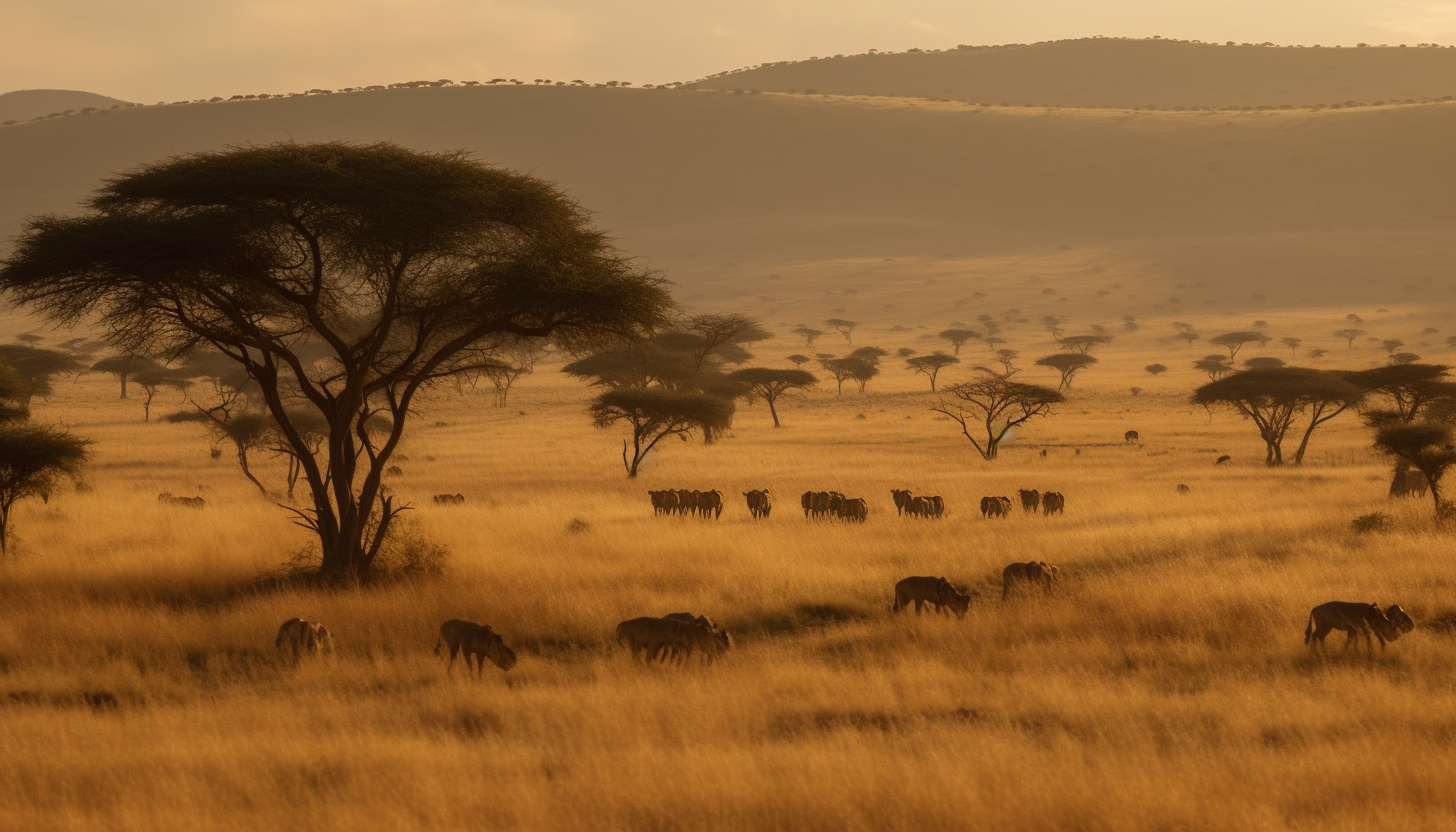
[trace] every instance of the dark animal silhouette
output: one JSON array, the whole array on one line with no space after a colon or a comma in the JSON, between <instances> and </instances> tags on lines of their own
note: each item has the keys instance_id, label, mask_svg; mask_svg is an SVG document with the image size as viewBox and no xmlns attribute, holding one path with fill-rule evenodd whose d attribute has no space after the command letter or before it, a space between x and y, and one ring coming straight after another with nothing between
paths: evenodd
<instances>
[{"instance_id":1,"label":"dark animal silhouette","mask_svg":"<svg viewBox=\"0 0 1456 832\"><path fill-rule=\"evenodd\" d=\"M1137 430L1127 430L1124 435L1124 440L1129 443L1139 441L1140 438Z\"/></svg>"},{"instance_id":2,"label":"dark animal silhouette","mask_svg":"<svg viewBox=\"0 0 1456 832\"><path fill-rule=\"evenodd\" d=\"M1048 516L1054 513L1060 514L1064 513L1065 499L1060 492L1043 492L1042 499L1042 512L1044 516Z\"/></svg>"},{"instance_id":3,"label":"dark animal silhouette","mask_svg":"<svg viewBox=\"0 0 1456 832\"><path fill-rule=\"evenodd\" d=\"M1041 561L1032 561L1025 563L1012 563L1003 569L1003 601L1007 600L1013 591L1037 586L1041 586L1044 594L1051 594L1053 583L1058 581L1060 572L1058 568Z\"/></svg>"},{"instance_id":4,"label":"dark animal silhouette","mask_svg":"<svg viewBox=\"0 0 1456 832\"><path fill-rule=\"evenodd\" d=\"M948 610L955 613L958 618L964 618L974 593L959 591L943 577L918 576L903 579L895 585L895 601L892 607L892 612L899 612L913 603L917 615L921 613L925 604L934 605L938 614Z\"/></svg>"},{"instance_id":5,"label":"dark animal silhouette","mask_svg":"<svg viewBox=\"0 0 1456 832\"><path fill-rule=\"evenodd\" d=\"M464 653L468 672L471 668L471 657L475 656L475 668L477 677L482 676L484 660L488 658L502 670L509 670L517 664L516 654L504 643L504 639L489 626L460 620L448 620L441 625L434 655L440 656L442 647L449 647L449 662L447 666L447 675L451 672L457 653Z\"/></svg>"},{"instance_id":6,"label":"dark animal silhouette","mask_svg":"<svg viewBox=\"0 0 1456 832\"><path fill-rule=\"evenodd\" d=\"M751 516L755 518L767 518L770 514L772 508L769 488L760 490L752 490L744 493Z\"/></svg>"},{"instance_id":7,"label":"dark animal silhouette","mask_svg":"<svg viewBox=\"0 0 1456 832\"><path fill-rule=\"evenodd\" d=\"M443 505L462 505L466 502L463 494L455 493L457 494L438 494L433 496L433 500L436 504Z\"/></svg>"},{"instance_id":8,"label":"dark animal silhouette","mask_svg":"<svg viewBox=\"0 0 1456 832\"><path fill-rule=\"evenodd\" d=\"M1191 493L1191 489L1188 485L1184 484L1177 484L1177 492L1181 495L1186 495Z\"/></svg>"},{"instance_id":9,"label":"dark animal silhouette","mask_svg":"<svg viewBox=\"0 0 1456 832\"><path fill-rule=\"evenodd\" d=\"M1366 604L1353 602L1331 601L1315 607L1311 610L1304 638L1307 645L1323 649L1326 636L1333 628L1347 632L1347 638L1343 649L1347 650L1358 638L1363 638L1368 653L1373 651L1372 632L1383 650L1387 642L1397 640L1402 633L1410 632L1415 624L1399 605L1393 605L1383 612L1375 603Z\"/></svg>"},{"instance_id":10,"label":"dark animal silhouette","mask_svg":"<svg viewBox=\"0 0 1456 832\"><path fill-rule=\"evenodd\" d=\"M284 622L280 627L275 642L275 648L286 657L291 656L292 661L297 663L303 655L331 654L335 648L331 633L322 625L299 618L295 618Z\"/></svg>"},{"instance_id":11,"label":"dark animal silhouette","mask_svg":"<svg viewBox=\"0 0 1456 832\"><path fill-rule=\"evenodd\" d=\"M1040 501L1040 492L1034 489L1019 489L1018 494L1024 513L1035 513L1038 509Z\"/></svg>"},{"instance_id":12,"label":"dark animal silhouette","mask_svg":"<svg viewBox=\"0 0 1456 832\"><path fill-rule=\"evenodd\" d=\"M911 500L913 499L911 491L907 490L903 490L891 489L890 492L897 509L897 515L901 515L905 513L909 506Z\"/></svg>"},{"instance_id":13,"label":"dark animal silhouette","mask_svg":"<svg viewBox=\"0 0 1456 832\"><path fill-rule=\"evenodd\" d=\"M660 660L665 661L670 658L685 658L699 651L709 660L731 648L732 640L728 633L716 627L705 617L693 616L689 613L675 613L662 618L643 617L621 622L616 629L618 641L626 647L634 658L641 656L644 661Z\"/></svg>"},{"instance_id":14,"label":"dark animal silhouette","mask_svg":"<svg viewBox=\"0 0 1456 832\"><path fill-rule=\"evenodd\" d=\"M1220 455L1216 460L1215 465L1223 464L1228 462L1232 459L1230 455Z\"/></svg>"}]
</instances>

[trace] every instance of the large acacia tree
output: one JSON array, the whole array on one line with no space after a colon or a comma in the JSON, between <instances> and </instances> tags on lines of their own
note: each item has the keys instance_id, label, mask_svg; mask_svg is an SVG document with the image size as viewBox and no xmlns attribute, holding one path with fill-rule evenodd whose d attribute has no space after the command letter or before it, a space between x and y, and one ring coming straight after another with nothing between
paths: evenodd
<instances>
[{"instance_id":1,"label":"large acacia tree","mask_svg":"<svg viewBox=\"0 0 1456 832\"><path fill-rule=\"evenodd\" d=\"M320 538L323 572L335 578L366 578L400 506L382 488L382 476L404 433L416 394L430 383L489 366L495 350L523 339L551 339L577 350L598 338L631 335L662 320L672 304L662 282L619 255L578 205L547 182L485 165L462 152L420 153L391 144L285 143L179 157L132 171L103 184L80 217L47 216L29 221L0 273L0 290L63 324L98 323L122 351L170 359L207 344L234 362L257 384L263 404L301 464L313 501L296 518ZM290 413L300 407L316 412L326 426L327 441L313 447Z\"/></svg>"},{"instance_id":2,"label":"large acacia tree","mask_svg":"<svg viewBox=\"0 0 1456 832\"><path fill-rule=\"evenodd\" d=\"M953 385L943 391L952 398L943 398L931 410L944 414L959 424L964 435L986 461L997 459L1000 445L1008 433L1033 418L1049 414L1052 406L1065 400L1060 392L1038 385L1012 381L1004 376L983 371L978 379Z\"/></svg>"},{"instance_id":3,"label":"large acacia tree","mask_svg":"<svg viewBox=\"0 0 1456 832\"><path fill-rule=\"evenodd\" d=\"M1298 420L1308 419L1293 458L1295 464L1301 463L1311 436L1317 427L1364 401L1364 391L1347 380L1343 374L1298 367L1280 367L1265 369L1252 369L1234 373L1202 386L1193 393L1192 402L1206 407L1221 406L1230 407L1255 424L1266 444L1266 465L1284 464L1283 442Z\"/></svg>"}]
</instances>

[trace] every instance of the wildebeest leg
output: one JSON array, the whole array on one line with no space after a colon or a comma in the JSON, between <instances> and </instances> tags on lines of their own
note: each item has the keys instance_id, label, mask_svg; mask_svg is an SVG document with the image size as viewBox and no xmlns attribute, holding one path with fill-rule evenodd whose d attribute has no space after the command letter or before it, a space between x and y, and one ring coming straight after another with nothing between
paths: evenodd
<instances>
[{"instance_id":1,"label":"wildebeest leg","mask_svg":"<svg viewBox=\"0 0 1456 832\"><path fill-rule=\"evenodd\" d=\"M447 676L450 675L453 668L453 664L456 659L460 646L457 644L449 644L450 652L449 661L447 664Z\"/></svg>"},{"instance_id":2,"label":"wildebeest leg","mask_svg":"<svg viewBox=\"0 0 1456 832\"><path fill-rule=\"evenodd\" d=\"M915 611L917 615L922 614L923 610L924 603L923 599L916 598L914 604L915 602Z\"/></svg>"}]
</instances>

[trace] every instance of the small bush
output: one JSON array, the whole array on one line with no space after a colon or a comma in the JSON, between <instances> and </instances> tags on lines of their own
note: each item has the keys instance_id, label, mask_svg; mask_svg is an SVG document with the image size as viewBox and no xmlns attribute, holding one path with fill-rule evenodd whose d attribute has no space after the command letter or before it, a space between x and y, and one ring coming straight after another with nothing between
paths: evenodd
<instances>
[{"instance_id":1,"label":"small bush","mask_svg":"<svg viewBox=\"0 0 1456 832\"><path fill-rule=\"evenodd\" d=\"M579 517L575 517L565 526L565 533L569 535L580 534L590 531L592 527L589 522Z\"/></svg>"},{"instance_id":2,"label":"small bush","mask_svg":"<svg viewBox=\"0 0 1456 832\"><path fill-rule=\"evenodd\" d=\"M370 580L376 582L440 576L444 573L449 554L448 548L428 537L415 520L396 517L372 567Z\"/></svg>"},{"instance_id":3,"label":"small bush","mask_svg":"<svg viewBox=\"0 0 1456 832\"><path fill-rule=\"evenodd\" d=\"M1391 517L1381 511L1368 514L1359 516L1352 521L1352 527L1355 532L1363 534L1389 531L1392 527Z\"/></svg>"}]
</instances>

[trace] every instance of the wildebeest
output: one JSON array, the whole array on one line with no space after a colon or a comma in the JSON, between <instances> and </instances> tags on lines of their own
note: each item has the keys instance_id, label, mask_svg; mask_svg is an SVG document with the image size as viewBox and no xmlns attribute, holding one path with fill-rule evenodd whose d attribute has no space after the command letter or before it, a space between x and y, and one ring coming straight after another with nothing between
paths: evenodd
<instances>
[{"instance_id":1,"label":"wildebeest","mask_svg":"<svg viewBox=\"0 0 1456 832\"><path fill-rule=\"evenodd\" d=\"M1215 465L1223 464L1228 462L1232 459L1230 455L1221 455L1215 460Z\"/></svg>"},{"instance_id":2,"label":"wildebeest","mask_svg":"<svg viewBox=\"0 0 1456 832\"><path fill-rule=\"evenodd\" d=\"M403 474L402 468L396 465L392 465L386 469L385 474L391 476L399 476Z\"/></svg>"},{"instance_id":3,"label":"wildebeest","mask_svg":"<svg viewBox=\"0 0 1456 832\"><path fill-rule=\"evenodd\" d=\"M172 495L170 492L163 492L157 496L159 504L200 509L205 507L205 501L201 496L193 497L181 497Z\"/></svg>"},{"instance_id":4,"label":"wildebeest","mask_svg":"<svg viewBox=\"0 0 1456 832\"><path fill-rule=\"evenodd\" d=\"M832 497L830 492L824 491L813 492L812 509L812 516L816 518L825 516L829 513Z\"/></svg>"},{"instance_id":5,"label":"wildebeest","mask_svg":"<svg viewBox=\"0 0 1456 832\"><path fill-rule=\"evenodd\" d=\"M322 625L299 618L293 618L280 625L274 647L285 657L291 657L292 661L298 662L304 654L317 655L333 652L334 646L331 633Z\"/></svg>"},{"instance_id":6,"label":"wildebeest","mask_svg":"<svg viewBox=\"0 0 1456 832\"><path fill-rule=\"evenodd\" d=\"M909 516L922 518L931 516L933 510L933 506L929 498L923 497L912 497L904 507L904 513Z\"/></svg>"},{"instance_id":7,"label":"wildebeest","mask_svg":"<svg viewBox=\"0 0 1456 832\"><path fill-rule=\"evenodd\" d=\"M801 504L806 519L810 517L811 512L813 509L816 492L810 491L805 491L801 497Z\"/></svg>"},{"instance_id":8,"label":"wildebeest","mask_svg":"<svg viewBox=\"0 0 1456 832\"><path fill-rule=\"evenodd\" d=\"M475 670L478 677L482 675L484 659L488 658L501 670L509 670L517 664L516 654L504 643L504 639L489 626L461 620L449 620L441 624L434 655L440 656L442 647L449 647L449 662L447 666L447 675L451 672L457 653L464 653L468 672L471 668L471 657L475 656Z\"/></svg>"},{"instance_id":9,"label":"wildebeest","mask_svg":"<svg viewBox=\"0 0 1456 832\"><path fill-rule=\"evenodd\" d=\"M751 516L755 518L767 518L770 514L772 506L769 488L759 490L751 490L744 493Z\"/></svg>"},{"instance_id":10,"label":"wildebeest","mask_svg":"<svg viewBox=\"0 0 1456 832\"><path fill-rule=\"evenodd\" d=\"M945 509L945 503L943 499L940 495L932 495L929 499L932 506L932 515L935 517L940 517L944 515Z\"/></svg>"},{"instance_id":11,"label":"wildebeest","mask_svg":"<svg viewBox=\"0 0 1456 832\"><path fill-rule=\"evenodd\" d=\"M466 502L463 494L458 493L454 494L441 494L433 495L433 502L439 505L462 505Z\"/></svg>"},{"instance_id":12,"label":"wildebeest","mask_svg":"<svg viewBox=\"0 0 1456 832\"><path fill-rule=\"evenodd\" d=\"M862 498L843 498L840 506L839 515L843 520L865 522L867 518L868 509L866 500Z\"/></svg>"},{"instance_id":13,"label":"wildebeest","mask_svg":"<svg viewBox=\"0 0 1456 832\"><path fill-rule=\"evenodd\" d=\"M1181 495L1186 495L1191 493L1191 489L1188 485L1184 484L1177 484L1177 492Z\"/></svg>"},{"instance_id":14,"label":"wildebeest","mask_svg":"<svg viewBox=\"0 0 1456 832\"><path fill-rule=\"evenodd\" d=\"M1406 493L1416 496L1425 496L1429 487L1429 483L1425 474L1421 471L1417 469L1406 471L1405 483Z\"/></svg>"},{"instance_id":15,"label":"wildebeest","mask_svg":"<svg viewBox=\"0 0 1456 832\"><path fill-rule=\"evenodd\" d=\"M1029 587L1039 585L1043 588L1044 594L1050 594L1053 583L1059 579L1059 568L1040 561L1033 561L1025 563L1011 563L1003 571L1003 601L1007 600L1013 590L1025 586Z\"/></svg>"},{"instance_id":16,"label":"wildebeest","mask_svg":"<svg viewBox=\"0 0 1456 832\"><path fill-rule=\"evenodd\" d=\"M722 508L722 493L715 489L707 491L698 492L697 509L700 517L706 518L711 517L715 519L721 516Z\"/></svg>"},{"instance_id":17,"label":"wildebeest","mask_svg":"<svg viewBox=\"0 0 1456 832\"><path fill-rule=\"evenodd\" d=\"M1029 513L1036 513L1040 502L1040 494L1038 490L1034 489L1018 489L1019 498L1024 512Z\"/></svg>"},{"instance_id":18,"label":"wildebeest","mask_svg":"<svg viewBox=\"0 0 1456 832\"><path fill-rule=\"evenodd\" d=\"M1055 513L1059 514L1064 513L1065 498L1060 492L1047 491L1042 494L1042 512L1045 517Z\"/></svg>"},{"instance_id":19,"label":"wildebeest","mask_svg":"<svg viewBox=\"0 0 1456 832\"><path fill-rule=\"evenodd\" d=\"M895 601L892 607L894 613L906 608L913 602L917 616L921 613L925 604L933 605L937 614L950 610L959 618L964 618L974 593L960 591L943 577L916 576L903 579L894 586Z\"/></svg>"},{"instance_id":20,"label":"wildebeest","mask_svg":"<svg viewBox=\"0 0 1456 832\"><path fill-rule=\"evenodd\" d=\"M1401 634L1410 632L1414 627L1413 621L1399 605L1393 605L1383 611L1374 603L1365 603L1332 601L1315 607L1311 610L1304 638L1306 645L1323 649L1326 636L1333 628L1347 632L1347 639L1343 649L1347 650L1359 637L1363 637L1368 652L1374 652L1371 637L1372 632L1383 650L1387 642L1397 640Z\"/></svg>"},{"instance_id":21,"label":"wildebeest","mask_svg":"<svg viewBox=\"0 0 1456 832\"><path fill-rule=\"evenodd\" d=\"M1124 435L1124 440L1129 443L1138 441L1140 438L1137 430L1127 430Z\"/></svg>"},{"instance_id":22,"label":"wildebeest","mask_svg":"<svg viewBox=\"0 0 1456 832\"><path fill-rule=\"evenodd\" d=\"M716 627L704 616L693 617L690 613L675 613L663 618L643 617L621 622L616 629L618 641L626 647L634 658L640 655L644 661L673 658L685 658L695 652L701 652L706 658L711 659L731 648L732 640L728 633Z\"/></svg>"},{"instance_id":23,"label":"wildebeest","mask_svg":"<svg viewBox=\"0 0 1456 832\"><path fill-rule=\"evenodd\" d=\"M910 490L891 489L890 492L897 509L897 516L902 515L908 510L912 495Z\"/></svg>"},{"instance_id":24,"label":"wildebeest","mask_svg":"<svg viewBox=\"0 0 1456 832\"><path fill-rule=\"evenodd\" d=\"M981 503L981 509L983 516L987 518L998 517L1004 518L1009 516L1011 502L1008 497L987 496L982 498Z\"/></svg>"}]
</instances>

